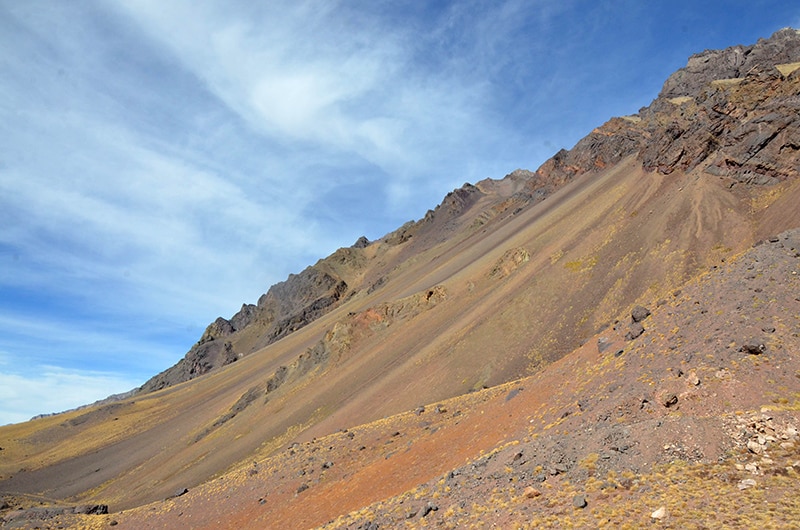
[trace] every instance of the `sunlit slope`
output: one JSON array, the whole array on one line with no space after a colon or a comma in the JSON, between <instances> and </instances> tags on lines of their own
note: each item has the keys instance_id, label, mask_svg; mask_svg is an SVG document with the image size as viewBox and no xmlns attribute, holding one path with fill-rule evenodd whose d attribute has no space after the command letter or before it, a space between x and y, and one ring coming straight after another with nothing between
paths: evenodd
<instances>
[{"instance_id":1,"label":"sunlit slope","mask_svg":"<svg viewBox=\"0 0 800 530\"><path fill-rule=\"evenodd\" d=\"M713 269L758 241L800 225L800 105L797 98L800 70L781 68L800 59L800 32L783 30L751 47L702 52L667 80L659 98L635 116L615 118L590 133L571 150L562 150L535 172L516 171L500 181L487 180L455 190L420 221L409 223L379 240L340 250L309 268L305 283L274 285L259 304L209 326L189 362L179 363L176 378L155 379L156 392L0 429L0 494L66 502L103 501L115 510L157 500L210 479L250 459L265 457L295 441L301 441L541 371L622 315L634 304L668 300L685 281ZM231 364L205 364L212 354Z\"/></svg>"},{"instance_id":2,"label":"sunlit slope","mask_svg":"<svg viewBox=\"0 0 800 530\"><path fill-rule=\"evenodd\" d=\"M368 294L364 290L334 311L282 340L215 373L163 391L111 405L113 412L78 411L69 417L89 417L90 421L73 421L61 416L28 423L14 446L20 459L2 469L6 489L60 498L97 499L122 508L165 497L177 489L192 486L255 454L264 455L297 439L306 439L528 374L569 351L638 299L657 299L694 274L751 245L757 232L778 232L785 217L771 215L771 209L800 201L796 185L752 192L727 188L721 180L677 173L666 175L643 172L633 157L607 170L583 175L547 199L515 213L475 223L497 198L488 195L459 216L460 232L405 261L390 263L383 286ZM290 368L327 336L327 352L306 368L292 372L283 384L268 393L266 385L282 366ZM16 437L14 426L2 429L3 439Z\"/></svg>"}]
</instances>

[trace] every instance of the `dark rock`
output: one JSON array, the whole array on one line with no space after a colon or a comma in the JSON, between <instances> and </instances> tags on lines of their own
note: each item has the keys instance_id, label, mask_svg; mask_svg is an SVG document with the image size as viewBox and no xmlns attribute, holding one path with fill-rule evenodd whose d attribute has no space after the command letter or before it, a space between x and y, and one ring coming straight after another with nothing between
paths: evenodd
<instances>
[{"instance_id":1,"label":"dark rock","mask_svg":"<svg viewBox=\"0 0 800 530\"><path fill-rule=\"evenodd\" d=\"M86 505L78 505L73 508L73 514L96 515L101 515L108 514L108 506L103 504L90 504Z\"/></svg>"},{"instance_id":2,"label":"dark rock","mask_svg":"<svg viewBox=\"0 0 800 530\"><path fill-rule=\"evenodd\" d=\"M438 511L438 506L430 502L422 509L421 516L423 518L429 515L431 512Z\"/></svg>"},{"instance_id":3,"label":"dark rock","mask_svg":"<svg viewBox=\"0 0 800 530\"><path fill-rule=\"evenodd\" d=\"M358 239L352 246L352 248L360 249L365 248L370 245L370 241L364 236L362 236L358 238Z\"/></svg>"},{"instance_id":4,"label":"dark rock","mask_svg":"<svg viewBox=\"0 0 800 530\"><path fill-rule=\"evenodd\" d=\"M308 485L304 483L299 486L296 491L297 494L301 493L309 488L309 486Z\"/></svg>"},{"instance_id":5,"label":"dark rock","mask_svg":"<svg viewBox=\"0 0 800 530\"><path fill-rule=\"evenodd\" d=\"M631 315L633 322L640 322L647 318L651 314L650 310L642 306L637 306L633 308Z\"/></svg>"},{"instance_id":6,"label":"dark rock","mask_svg":"<svg viewBox=\"0 0 800 530\"><path fill-rule=\"evenodd\" d=\"M763 354L766 350L766 346L763 342L756 339L750 339L742 344L740 351L750 354L755 355Z\"/></svg>"},{"instance_id":7,"label":"dark rock","mask_svg":"<svg viewBox=\"0 0 800 530\"><path fill-rule=\"evenodd\" d=\"M662 397L662 403L665 407L670 408L678 403L678 396L674 393L669 393Z\"/></svg>"},{"instance_id":8,"label":"dark rock","mask_svg":"<svg viewBox=\"0 0 800 530\"><path fill-rule=\"evenodd\" d=\"M184 495L190 491L186 488L178 488L180 489L176 490L172 497L179 497Z\"/></svg>"},{"instance_id":9,"label":"dark rock","mask_svg":"<svg viewBox=\"0 0 800 530\"><path fill-rule=\"evenodd\" d=\"M582 509L586 507L588 504L586 497L582 494L578 494L573 497L573 506L578 509Z\"/></svg>"},{"instance_id":10,"label":"dark rock","mask_svg":"<svg viewBox=\"0 0 800 530\"><path fill-rule=\"evenodd\" d=\"M288 279L272 286L267 293L260 297L257 305L245 304L240 311L229 320L220 317L207 327L201 338L177 364L150 379L138 389L136 393L145 393L154 391L201 376L213 370L236 361L240 357L274 342L312 322L335 307L348 291L348 284L336 274L325 272L319 264L307 268L299 274L290 274ZM340 249L320 262L346 263L356 269L365 266L365 259L360 249ZM256 326L258 340L248 344L248 351L236 352L235 346L239 332L251 326Z\"/></svg>"},{"instance_id":11,"label":"dark rock","mask_svg":"<svg viewBox=\"0 0 800 530\"><path fill-rule=\"evenodd\" d=\"M625 340L632 340L637 338L643 334L645 330L640 322L634 322L630 327L629 331L625 334Z\"/></svg>"}]
</instances>

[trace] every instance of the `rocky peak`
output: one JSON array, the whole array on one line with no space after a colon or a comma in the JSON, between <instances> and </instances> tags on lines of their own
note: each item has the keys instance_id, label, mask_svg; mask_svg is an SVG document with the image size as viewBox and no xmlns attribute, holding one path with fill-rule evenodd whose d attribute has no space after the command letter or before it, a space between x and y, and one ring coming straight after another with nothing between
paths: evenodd
<instances>
[{"instance_id":1,"label":"rocky peak","mask_svg":"<svg viewBox=\"0 0 800 530\"><path fill-rule=\"evenodd\" d=\"M796 176L800 165L800 75L800 31L787 28L750 46L737 45L723 50L708 50L691 57L686 66L668 77L658 98L635 115L612 119L581 140L570 150L561 150L538 169L531 185L545 190L556 187L582 173L603 168L634 154L647 170L668 174L674 171L689 171L702 166L706 174L732 179L730 184L770 185Z\"/></svg>"},{"instance_id":2,"label":"rocky peak","mask_svg":"<svg viewBox=\"0 0 800 530\"><path fill-rule=\"evenodd\" d=\"M755 44L748 46L739 45L720 50L708 50L690 57L686 67L680 69L670 76L664 84L659 97L666 99L687 96L697 96L707 85L716 80L737 79L759 72L764 73L778 65L797 61L800 56L800 31L790 28L785 28L775 33L768 39L761 39Z\"/></svg>"}]
</instances>

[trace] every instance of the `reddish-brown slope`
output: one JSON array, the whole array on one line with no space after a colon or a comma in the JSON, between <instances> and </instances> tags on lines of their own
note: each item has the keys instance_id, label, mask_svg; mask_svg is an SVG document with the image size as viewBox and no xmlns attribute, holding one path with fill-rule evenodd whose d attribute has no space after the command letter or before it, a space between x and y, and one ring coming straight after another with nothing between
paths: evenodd
<instances>
[{"instance_id":1,"label":"reddish-brown slope","mask_svg":"<svg viewBox=\"0 0 800 530\"><path fill-rule=\"evenodd\" d=\"M794 492L800 464L800 416L797 412L800 387L800 234L799 230L762 244L673 292L667 300L651 300L652 315L644 319L645 334L629 342L621 336L631 328L629 316L532 377L453 399L293 446L269 458L250 462L234 472L192 490L181 497L109 516L123 528L311 528L333 520L332 527L365 528L372 522L385 529L412 525L453 527L491 522L502 526L649 525L651 513L663 505L669 507L669 527L701 525L745 527L760 522L780 527L795 521L800 511ZM589 504L585 511L571 507L574 494L584 494ZM758 355L741 350L750 343L764 346ZM702 509L704 499L712 499L718 509ZM539 497L524 493L533 486ZM748 507L750 513L737 511L736 506Z\"/></svg>"}]
</instances>

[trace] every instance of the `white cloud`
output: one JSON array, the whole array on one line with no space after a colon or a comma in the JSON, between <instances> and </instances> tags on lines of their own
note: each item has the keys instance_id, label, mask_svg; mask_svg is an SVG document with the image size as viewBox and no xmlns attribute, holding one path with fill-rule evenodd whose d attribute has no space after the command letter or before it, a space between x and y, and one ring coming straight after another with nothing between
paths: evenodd
<instances>
[{"instance_id":1,"label":"white cloud","mask_svg":"<svg viewBox=\"0 0 800 530\"><path fill-rule=\"evenodd\" d=\"M120 392L120 389L133 389L137 383L117 374L82 370L70 370L53 366L30 366L26 373L8 373L6 365L0 375L0 425L25 421L37 415L59 412L94 402Z\"/></svg>"}]
</instances>

